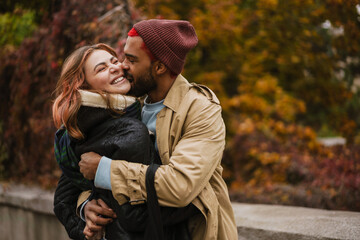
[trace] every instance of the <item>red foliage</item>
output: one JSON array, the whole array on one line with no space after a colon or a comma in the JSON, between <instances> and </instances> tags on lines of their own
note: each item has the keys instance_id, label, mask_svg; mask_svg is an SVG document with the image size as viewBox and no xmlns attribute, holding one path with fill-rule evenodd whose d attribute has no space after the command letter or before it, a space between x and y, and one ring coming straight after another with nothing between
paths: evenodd
<instances>
[{"instance_id":1,"label":"red foliage","mask_svg":"<svg viewBox=\"0 0 360 240\"><path fill-rule=\"evenodd\" d=\"M126 1L96 0L63 0L59 11L54 14L51 19L45 19L41 25L31 38L25 39L19 48L11 52L3 52L0 57L2 64L0 68L0 92L1 96L0 109L0 123L3 133L0 137L0 145L5 146L7 158L0 163L5 167L6 172L0 172L0 176L16 180L39 182L43 185L54 186L59 173L53 154L53 142L55 130L51 117L51 108L54 90L62 63L67 55L73 50L81 45L99 42L105 42L119 49L119 45L126 36L127 31L133 24L130 11Z\"/></svg>"}]
</instances>

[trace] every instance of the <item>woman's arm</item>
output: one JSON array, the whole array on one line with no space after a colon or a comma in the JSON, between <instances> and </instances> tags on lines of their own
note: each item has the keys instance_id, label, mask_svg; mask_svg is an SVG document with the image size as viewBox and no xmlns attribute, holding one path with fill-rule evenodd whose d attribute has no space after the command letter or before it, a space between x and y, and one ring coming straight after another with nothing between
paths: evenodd
<instances>
[{"instance_id":1,"label":"woman's arm","mask_svg":"<svg viewBox=\"0 0 360 240\"><path fill-rule=\"evenodd\" d=\"M56 216L65 228L68 234L71 239L84 239L83 231L86 223L79 218L76 213L76 203L79 195L82 191L73 185L71 181L63 174L62 174L59 181L55 192L54 201L54 212Z\"/></svg>"}]
</instances>

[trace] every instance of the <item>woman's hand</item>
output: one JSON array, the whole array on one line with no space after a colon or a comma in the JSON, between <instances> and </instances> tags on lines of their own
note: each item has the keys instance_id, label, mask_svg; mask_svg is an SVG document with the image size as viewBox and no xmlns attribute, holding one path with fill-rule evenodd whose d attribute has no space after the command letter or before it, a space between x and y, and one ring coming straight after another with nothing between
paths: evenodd
<instances>
[{"instance_id":1,"label":"woman's hand","mask_svg":"<svg viewBox=\"0 0 360 240\"><path fill-rule=\"evenodd\" d=\"M90 240L99 240L103 239L104 235L104 229L100 230L102 231L96 232L92 232L86 225L83 232L85 236L85 239Z\"/></svg>"},{"instance_id":2,"label":"woman's hand","mask_svg":"<svg viewBox=\"0 0 360 240\"><path fill-rule=\"evenodd\" d=\"M98 154L94 152L89 152L81 155L81 160L79 163L80 171L86 179L91 180L92 180L96 177L95 176L99 162L100 162L101 156Z\"/></svg>"},{"instance_id":3,"label":"woman's hand","mask_svg":"<svg viewBox=\"0 0 360 240\"><path fill-rule=\"evenodd\" d=\"M96 240L101 239L104 232L105 226L113 221L114 220L112 219L117 217L113 210L109 208L105 202L103 200L99 199L98 200L94 199L85 204L84 211L84 212L86 223L86 225L83 232L86 238L87 239L92 240Z\"/></svg>"}]
</instances>

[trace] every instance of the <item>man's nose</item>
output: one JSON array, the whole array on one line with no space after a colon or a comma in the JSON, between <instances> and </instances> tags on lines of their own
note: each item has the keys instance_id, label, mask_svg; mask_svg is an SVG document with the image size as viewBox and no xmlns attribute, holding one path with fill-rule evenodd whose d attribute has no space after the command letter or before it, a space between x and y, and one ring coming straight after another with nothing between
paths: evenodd
<instances>
[{"instance_id":1,"label":"man's nose","mask_svg":"<svg viewBox=\"0 0 360 240\"><path fill-rule=\"evenodd\" d=\"M126 69L127 71L129 69L129 65L127 64L127 60L125 59L121 64L122 69Z\"/></svg>"}]
</instances>

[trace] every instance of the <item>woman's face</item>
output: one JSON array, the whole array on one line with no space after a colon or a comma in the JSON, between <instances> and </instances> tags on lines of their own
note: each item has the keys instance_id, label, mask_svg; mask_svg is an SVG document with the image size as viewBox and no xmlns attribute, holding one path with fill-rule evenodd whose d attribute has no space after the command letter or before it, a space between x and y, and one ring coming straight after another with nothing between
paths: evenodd
<instances>
[{"instance_id":1,"label":"woman's face","mask_svg":"<svg viewBox=\"0 0 360 240\"><path fill-rule=\"evenodd\" d=\"M130 82L124 77L124 73L121 67L121 64L118 59L105 50L96 50L90 54L84 65L85 74L85 78L91 89L104 91L110 93L120 94L124 94L128 93L131 87Z\"/></svg>"}]
</instances>

